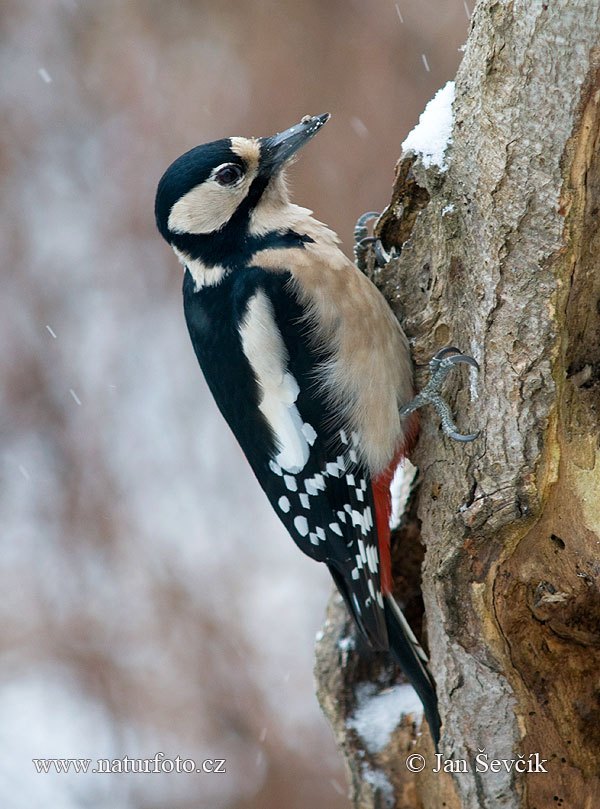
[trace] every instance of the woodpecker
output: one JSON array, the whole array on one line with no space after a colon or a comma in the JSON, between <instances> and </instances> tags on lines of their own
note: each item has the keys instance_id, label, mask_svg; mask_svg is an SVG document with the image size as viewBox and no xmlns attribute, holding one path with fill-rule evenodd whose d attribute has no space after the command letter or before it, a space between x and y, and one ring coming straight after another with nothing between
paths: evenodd
<instances>
[{"instance_id":1,"label":"woodpecker","mask_svg":"<svg viewBox=\"0 0 600 809\"><path fill-rule=\"evenodd\" d=\"M451 346L434 357L430 384L414 399L412 363L407 338L382 295L362 271L340 250L338 237L308 210L289 201L284 171L293 155L323 127L330 115L311 116L275 136L260 138L230 137L198 146L175 160L159 181L155 205L156 225L185 268L183 291L185 317L193 347L215 402L234 433L270 503L302 552L327 565L354 621L373 649L391 652L422 699L431 733L437 745L440 727L434 683L427 666L427 658L392 595L390 552L390 481L399 462L413 448L418 432L416 408L429 401L440 410L444 431L458 440L472 440L476 435L462 436L454 428L449 409L438 394L442 379L457 362L477 363ZM364 236L363 220L357 232Z\"/></svg>"}]
</instances>

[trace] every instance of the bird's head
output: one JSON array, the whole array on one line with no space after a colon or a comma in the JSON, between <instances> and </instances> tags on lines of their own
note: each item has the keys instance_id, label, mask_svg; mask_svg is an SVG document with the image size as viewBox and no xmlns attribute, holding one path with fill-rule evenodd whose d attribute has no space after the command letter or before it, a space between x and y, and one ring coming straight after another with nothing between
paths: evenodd
<instances>
[{"instance_id":1,"label":"bird's head","mask_svg":"<svg viewBox=\"0 0 600 809\"><path fill-rule=\"evenodd\" d=\"M303 118L301 122L274 136L261 138L232 137L204 144L189 151L173 162L160 180L156 196L155 211L158 229L166 240L175 247L188 248L193 237L204 237L231 229L239 228L244 234L249 231L258 233L267 226L276 208L287 200L282 170L294 154L319 131L329 118L329 113L317 116Z\"/></svg>"}]
</instances>

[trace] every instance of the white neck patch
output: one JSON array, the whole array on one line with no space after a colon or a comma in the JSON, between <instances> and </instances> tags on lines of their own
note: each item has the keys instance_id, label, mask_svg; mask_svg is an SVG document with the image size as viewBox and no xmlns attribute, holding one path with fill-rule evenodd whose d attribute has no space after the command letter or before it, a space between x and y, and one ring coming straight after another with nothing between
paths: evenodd
<instances>
[{"instance_id":1,"label":"white neck patch","mask_svg":"<svg viewBox=\"0 0 600 809\"><path fill-rule=\"evenodd\" d=\"M204 287L213 286L217 285L227 273L227 269L221 265L216 265L212 267L208 267L198 259L194 259L183 251L172 245L172 248L181 264L185 266L189 271L194 281L196 291Z\"/></svg>"}]
</instances>

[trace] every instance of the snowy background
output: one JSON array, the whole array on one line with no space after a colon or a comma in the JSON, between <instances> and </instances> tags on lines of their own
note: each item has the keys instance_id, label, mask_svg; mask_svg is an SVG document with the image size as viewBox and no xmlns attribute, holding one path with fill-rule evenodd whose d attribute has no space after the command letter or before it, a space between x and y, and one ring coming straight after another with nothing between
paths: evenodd
<instances>
[{"instance_id":1,"label":"snowy background","mask_svg":"<svg viewBox=\"0 0 600 809\"><path fill-rule=\"evenodd\" d=\"M1 0L0 76L1 250L0 346L0 805L5 809L155 809L347 808L342 766L312 690L313 644L331 587L326 571L301 555L276 520L207 393L186 334L180 298L181 268L153 228L153 200L156 182L170 161L196 144L227 135L268 135L294 124L304 115L330 111L334 117L292 170L294 198L337 229L350 251L351 228L359 213L386 205L401 143L434 93L454 76L469 23L464 0L256 0ZM172 758L227 758L226 775L37 775L31 758L152 758L159 751Z\"/></svg>"}]
</instances>

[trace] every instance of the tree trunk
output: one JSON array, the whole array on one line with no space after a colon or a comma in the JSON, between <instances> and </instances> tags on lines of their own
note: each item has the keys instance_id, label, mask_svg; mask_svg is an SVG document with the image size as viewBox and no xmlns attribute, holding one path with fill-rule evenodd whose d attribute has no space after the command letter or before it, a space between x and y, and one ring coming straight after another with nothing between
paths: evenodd
<instances>
[{"instance_id":1,"label":"tree trunk","mask_svg":"<svg viewBox=\"0 0 600 809\"><path fill-rule=\"evenodd\" d=\"M342 605L334 596L317 653L318 694L349 765L354 806L416 808L600 807L600 425L600 236L599 232L600 8L599 0L482 0L476 6L462 64L457 75L452 136L443 170L411 152L401 155L391 204L377 226L384 245L402 247L400 257L372 275L399 316L414 348L418 388L427 381L427 360L449 342L476 357L482 372L458 372L446 386L462 432L483 431L479 440L464 446L442 436L436 414L422 411L420 442L413 459L420 471L394 551L399 594L414 624L418 617L419 539L427 550L421 572L427 636L443 724L440 754L464 772L433 772L437 761L425 727L416 740L410 715L387 738L375 740L355 718L372 691L394 683L397 672L378 656L358 659ZM408 754L422 754L426 767L416 775L405 766Z\"/></svg>"}]
</instances>

